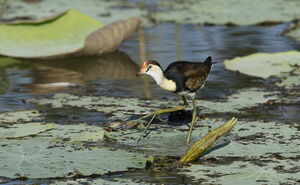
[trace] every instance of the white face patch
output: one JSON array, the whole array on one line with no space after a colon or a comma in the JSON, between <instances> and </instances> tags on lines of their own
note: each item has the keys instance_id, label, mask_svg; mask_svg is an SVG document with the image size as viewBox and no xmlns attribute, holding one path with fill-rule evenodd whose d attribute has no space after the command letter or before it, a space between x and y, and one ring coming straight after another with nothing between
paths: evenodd
<instances>
[{"instance_id":1,"label":"white face patch","mask_svg":"<svg viewBox=\"0 0 300 185\"><path fill-rule=\"evenodd\" d=\"M155 65L151 65L151 67L149 66L145 73L146 74L152 77L161 88L168 91L172 92L176 91L176 83L174 81L166 79L161 68L159 66Z\"/></svg>"}]
</instances>

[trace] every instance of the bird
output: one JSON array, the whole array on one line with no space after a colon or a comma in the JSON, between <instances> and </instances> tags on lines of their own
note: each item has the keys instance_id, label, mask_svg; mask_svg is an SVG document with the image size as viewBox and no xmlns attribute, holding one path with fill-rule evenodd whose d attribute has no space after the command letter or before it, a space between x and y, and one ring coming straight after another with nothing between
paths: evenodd
<instances>
[{"instance_id":1,"label":"bird","mask_svg":"<svg viewBox=\"0 0 300 185\"><path fill-rule=\"evenodd\" d=\"M197 91L203 87L213 64L211 56L208 56L203 62L181 61L177 61L170 64L168 66L164 71L158 61L152 60L148 60L144 61L137 73L137 76L148 75L152 77L159 87L167 91L180 95L183 101L183 105L181 106L167 109L157 110L140 118L140 119L144 119L148 117L152 116L151 120L150 120L145 129L145 133L156 116L165 113L167 113L185 109L189 105L186 98L187 96L192 98L193 111L192 115L192 119L187 139L187 143L190 143L190 138L192 134L193 128L196 121L196 107L195 96Z\"/></svg>"}]
</instances>

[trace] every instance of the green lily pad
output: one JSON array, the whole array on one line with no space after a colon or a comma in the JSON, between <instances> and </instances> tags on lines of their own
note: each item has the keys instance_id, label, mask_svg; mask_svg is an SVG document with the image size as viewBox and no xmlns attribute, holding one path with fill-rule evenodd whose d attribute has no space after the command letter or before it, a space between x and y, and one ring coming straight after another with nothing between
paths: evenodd
<instances>
[{"instance_id":1,"label":"green lily pad","mask_svg":"<svg viewBox=\"0 0 300 185\"><path fill-rule=\"evenodd\" d=\"M267 23L276 23L289 22L300 18L300 13L298 10L300 6L300 1L270 0L263 0L265 1L257 0L246 1L234 0L208 0L204 1L192 0L187 0L183 1L178 1L178 3L167 1L159 2L158 5L159 7L163 7L169 10L155 13L152 17L157 21L173 21L181 23L204 24L223 24L246 25L253 25Z\"/></svg>"},{"instance_id":2,"label":"green lily pad","mask_svg":"<svg viewBox=\"0 0 300 185\"><path fill-rule=\"evenodd\" d=\"M54 124L48 124L32 123L28 123L26 124L16 124L7 128L1 128L0 126L0 139L5 138L19 138L24 137L37 135L38 134L55 128Z\"/></svg>"},{"instance_id":3,"label":"green lily pad","mask_svg":"<svg viewBox=\"0 0 300 185\"><path fill-rule=\"evenodd\" d=\"M21 57L34 57L51 56L60 54L65 53L70 53L75 51L82 47L85 43L85 39L87 35L101 27L103 24L75 10L71 10L63 14L62 14L55 18L50 17L50 20L43 20L46 21L39 24L22 23L24 24L0 24L0 39L2 42L0 49L0 54L8 56Z\"/></svg>"},{"instance_id":4,"label":"green lily pad","mask_svg":"<svg viewBox=\"0 0 300 185\"><path fill-rule=\"evenodd\" d=\"M244 74L250 75L251 76L255 76L263 78L267 78L271 76L275 76L284 80L278 83L282 86L295 86L300 84L300 79L299 75L287 74L291 72L299 73L300 69L299 70L300 60L300 52L296 51L287 51L289 52L269 53L258 53L243 57L237 57L233 59L224 61L225 67L230 70L238 71ZM291 82L289 79L290 75L292 77Z\"/></svg>"},{"instance_id":5,"label":"green lily pad","mask_svg":"<svg viewBox=\"0 0 300 185\"><path fill-rule=\"evenodd\" d=\"M26 110L22 111L8 112L0 113L0 127L1 125L17 123L21 121L24 122L33 122L31 121L41 119L41 114L36 110Z\"/></svg>"},{"instance_id":6,"label":"green lily pad","mask_svg":"<svg viewBox=\"0 0 300 185\"><path fill-rule=\"evenodd\" d=\"M93 55L107 53L117 49L121 42L131 34L139 26L139 20L136 18L129 19L125 21L120 21L102 28L103 24L88 16L75 10L70 10L55 17L51 17L48 19L44 19L41 21L29 21L4 24L0 24L0 39L2 43L0 47L0 55L25 58L57 58L69 55Z\"/></svg>"},{"instance_id":7,"label":"green lily pad","mask_svg":"<svg viewBox=\"0 0 300 185\"><path fill-rule=\"evenodd\" d=\"M35 137L30 137L18 139L0 139L1 150L0 155L1 162L0 167L0 172L1 176L11 178L21 177L36 178L70 177L80 174L86 176L94 174L99 174L99 175L110 172L123 171L129 168L143 168L147 159L143 154L108 148L91 147L87 148L83 145L75 145L79 142L101 141L103 138L104 130L95 126L79 125L56 125L54 129L39 134ZM29 124L27 129L35 127ZM12 127L8 129L14 130Z\"/></svg>"},{"instance_id":8,"label":"green lily pad","mask_svg":"<svg viewBox=\"0 0 300 185\"><path fill-rule=\"evenodd\" d=\"M30 178L48 178L72 176L77 174L81 174L86 176L94 174L102 174L106 173L126 170L129 168L143 168L145 165L146 159L144 155L138 153L123 151L125 150L114 150L107 148L79 149L79 150L67 145L59 146L53 145L50 138L31 138L19 140L0 140L1 150L0 157L1 161L0 168L0 174L4 177L15 178L19 176L24 176Z\"/></svg>"},{"instance_id":9,"label":"green lily pad","mask_svg":"<svg viewBox=\"0 0 300 185\"><path fill-rule=\"evenodd\" d=\"M42 133L55 128L54 124L46 124L32 123L28 123L26 124L16 124L7 128L1 128L0 126L0 139L5 138L9 139L10 138L19 138L23 137L32 136Z\"/></svg>"},{"instance_id":10,"label":"green lily pad","mask_svg":"<svg viewBox=\"0 0 300 185\"><path fill-rule=\"evenodd\" d=\"M99 141L104 139L104 136L105 130L102 128L94 126L89 126L82 124L78 124L80 125L56 125L54 130L38 135L41 136L53 137L58 142L62 141L66 142L67 141L71 143L78 142L94 142Z\"/></svg>"}]
</instances>

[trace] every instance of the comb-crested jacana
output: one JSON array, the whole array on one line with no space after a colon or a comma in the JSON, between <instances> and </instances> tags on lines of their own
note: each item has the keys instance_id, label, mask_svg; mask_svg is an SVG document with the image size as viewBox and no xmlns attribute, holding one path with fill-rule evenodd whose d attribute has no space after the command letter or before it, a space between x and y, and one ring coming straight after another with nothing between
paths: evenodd
<instances>
[{"instance_id":1,"label":"comb-crested jacana","mask_svg":"<svg viewBox=\"0 0 300 185\"><path fill-rule=\"evenodd\" d=\"M203 62L178 61L171 63L164 71L157 61L151 60L145 61L142 65L139 72L138 71L137 76L144 74L151 76L162 89L181 95L184 104L181 106L173 108L158 110L154 112L144 116L139 119L143 119L148 117L153 116L152 118L146 127L145 132L146 132L155 117L156 116L165 113L181 110L185 109L188 105L186 98L186 96L190 96L192 99L193 109L192 120L187 140L189 144L190 139L196 119L196 110L195 95L198 90L203 87L206 79L211 69L212 63L211 55Z\"/></svg>"}]
</instances>

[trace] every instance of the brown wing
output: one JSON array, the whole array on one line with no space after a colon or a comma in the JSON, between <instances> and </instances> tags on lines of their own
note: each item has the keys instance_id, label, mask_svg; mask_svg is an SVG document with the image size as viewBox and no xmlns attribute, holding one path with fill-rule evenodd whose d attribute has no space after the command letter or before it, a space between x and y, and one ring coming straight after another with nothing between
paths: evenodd
<instances>
[{"instance_id":1,"label":"brown wing","mask_svg":"<svg viewBox=\"0 0 300 185\"><path fill-rule=\"evenodd\" d=\"M184 72L186 79L185 84L186 88L193 92L196 91L203 86L206 79L208 75L209 71L207 66L202 63L199 63L195 64L191 64Z\"/></svg>"}]
</instances>

